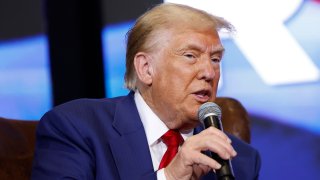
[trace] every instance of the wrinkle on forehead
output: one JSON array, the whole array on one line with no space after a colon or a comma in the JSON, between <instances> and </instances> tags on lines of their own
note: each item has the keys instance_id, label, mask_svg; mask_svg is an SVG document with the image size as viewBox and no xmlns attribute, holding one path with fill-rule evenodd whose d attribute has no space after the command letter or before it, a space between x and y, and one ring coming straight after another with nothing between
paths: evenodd
<instances>
[{"instance_id":1,"label":"wrinkle on forehead","mask_svg":"<svg viewBox=\"0 0 320 180\"><path fill-rule=\"evenodd\" d=\"M175 51L179 52L183 52L187 50L193 50L201 52L209 52L211 54L219 53L223 53L225 50L221 43L209 45L204 43L192 41L189 43L187 42L184 46L180 47Z\"/></svg>"},{"instance_id":2,"label":"wrinkle on forehead","mask_svg":"<svg viewBox=\"0 0 320 180\"><path fill-rule=\"evenodd\" d=\"M183 44L178 44L176 45L177 49L176 50L178 51L193 50L201 52L207 52L211 54L219 53L223 53L224 52L224 48L222 45L218 34L214 32L210 31L205 31L201 32L195 31L186 31L181 33L177 33L175 37L176 42L179 42L179 38L181 38L180 43L183 42Z\"/></svg>"},{"instance_id":3,"label":"wrinkle on forehead","mask_svg":"<svg viewBox=\"0 0 320 180\"><path fill-rule=\"evenodd\" d=\"M191 34L187 38L183 37L185 45L195 46L193 47L181 47L181 45L177 45L180 49L185 48L191 48L197 49L203 51L208 51L212 54L218 52L223 52L224 50L223 46L222 46L218 32L214 29L207 26L205 27L197 27L195 28L189 25L185 26L175 26L175 28L171 28L169 27L165 29L163 28L157 30L153 32L146 44L144 49L149 52L155 52L162 48L162 47L166 46L174 40L176 41L178 37L187 34ZM203 36L204 37L199 39L200 36L196 36L195 33Z\"/></svg>"}]
</instances>

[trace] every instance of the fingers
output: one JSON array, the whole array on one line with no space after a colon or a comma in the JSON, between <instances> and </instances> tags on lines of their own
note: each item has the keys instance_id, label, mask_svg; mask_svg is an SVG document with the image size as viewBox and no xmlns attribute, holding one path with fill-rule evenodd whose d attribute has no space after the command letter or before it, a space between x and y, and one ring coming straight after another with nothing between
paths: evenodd
<instances>
[{"instance_id":1,"label":"fingers","mask_svg":"<svg viewBox=\"0 0 320 180\"><path fill-rule=\"evenodd\" d=\"M205 174L211 170L216 170L221 168L221 165L217 161L206 155L201 152L208 150L219 155L222 159L229 159L236 156L236 152L232 146L231 141L226 134L219 130L213 127L211 127L204 130L200 133L189 138L185 141L175 157L171 162L165 169L165 174L168 179L190 179L193 177L200 177Z\"/></svg>"},{"instance_id":2,"label":"fingers","mask_svg":"<svg viewBox=\"0 0 320 180\"><path fill-rule=\"evenodd\" d=\"M166 178L167 179L175 179L184 180L197 179L210 171L210 170L215 169L220 169L221 165L216 161L206 155L201 153L191 152L183 150L180 150L179 152L171 162L164 170Z\"/></svg>"},{"instance_id":3,"label":"fingers","mask_svg":"<svg viewBox=\"0 0 320 180\"><path fill-rule=\"evenodd\" d=\"M222 159L229 159L236 156L236 152L233 147L232 147L230 143L226 143L218 139L209 139L205 138L204 137L205 141L203 145L199 144L200 146L204 146L208 148L203 150L208 150L212 152L214 152L219 155Z\"/></svg>"},{"instance_id":4,"label":"fingers","mask_svg":"<svg viewBox=\"0 0 320 180\"><path fill-rule=\"evenodd\" d=\"M189 138L184 144L185 146L189 147L198 151L206 151L208 150L217 154L222 158L225 159L229 159L233 157L237 154L231 144L231 140L221 131L213 127L210 127L199 134Z\"/></svg>"},{"instance_id":5,"label":"fingers","mask_svg":"<svg viewBox=\"0 0 320 180\"><path fill-rule=\"evenodd\" d=\"M229 143L231 143L232 142L230 138L224 133L220 130L212 126L213 127L210 127L202 131L200 134L208 134L215 135L221 138Z\"/></svg>"},{"instance_id":6,"label":"fingers","mask_svg":"<svg viewBox=\"0 0 320 180\"><path fill-rule=\"evenodd\" d=\"M193 167L193 174L191 179L195 179L196 180L200 179L201 176L208 173L208 172L213 169L208 166L200 164L194 164Z\"/></svg>"},{"instance_id":7,"label":"fingers","mask_svg":"<svg viewBox=\"0 0 320 180\"><path fill-rule=\"evenodd\" d=\"M199 156L197 157L196 157L194 162L196 162L194 163L200 167L201 164L201 167L209 167L211 169L220 169L221 167L221 165L215 160L202 153L198 153L194 156Z\"/></svg>"}]
</instances>

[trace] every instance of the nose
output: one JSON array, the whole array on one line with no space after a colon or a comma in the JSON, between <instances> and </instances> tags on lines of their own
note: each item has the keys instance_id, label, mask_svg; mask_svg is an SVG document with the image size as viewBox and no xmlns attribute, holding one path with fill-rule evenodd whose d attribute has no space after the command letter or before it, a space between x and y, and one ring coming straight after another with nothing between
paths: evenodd
<instances>
[{"instance_id":1,"label":"nose","mask_svg":"<svg viewBox=\"0 0 320 180\"><path fill-rule=\"evenodd\" d=\"M207 59L203 59L197 62L199 63L198 79L208 81L208 82L212 81L217 74L215 73L220 73L219 71L220 65L219 67L219 63L216 63L212 62L210 58L205 58Z\"/></svg>"}]
</instances>

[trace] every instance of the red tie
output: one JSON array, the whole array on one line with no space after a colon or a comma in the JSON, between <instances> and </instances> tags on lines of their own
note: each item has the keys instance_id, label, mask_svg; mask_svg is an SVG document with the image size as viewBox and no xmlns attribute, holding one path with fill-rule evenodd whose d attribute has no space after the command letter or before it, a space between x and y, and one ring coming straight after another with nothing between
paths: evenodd
<instances>
[{"instance_id":1,"label":"red tie","mask_svg":"<svg viewBox=\"0 0 320 180\"><path fill-rule=\"evenodd\" d=\"M161 163L160 161L159 169L165 168L170 162L174 157L178 151L179 145L183 143L184 140L179 132L174 130L168 130L161 138L163 142L167 145L167 150L162 158Z\"/></svg>"}]
</instances>

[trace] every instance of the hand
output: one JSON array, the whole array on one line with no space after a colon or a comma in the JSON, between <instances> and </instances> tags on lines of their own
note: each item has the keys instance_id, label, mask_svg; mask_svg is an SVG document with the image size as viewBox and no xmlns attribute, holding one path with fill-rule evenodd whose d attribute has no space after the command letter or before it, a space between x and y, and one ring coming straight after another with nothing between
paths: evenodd
<instances>
[{"instance_id":1,"label":"hand","mask_svg":"<svg viewBox=\"0 0 320 180\"><path fill-rule=\"evenodd\" d=\"M217 154L223 159L229 159L237 155L231 144L231 140L221 131L213 127L209 127L198 134L191 137L186 140L178 152L175 157L170 163L164 170L167 180L183 180L198 179L202 176L207 173L211 170L215 170L220 168L221 166L218 162L204 154L200 152L208 150Z\"/></svg>"}]
</instances>

